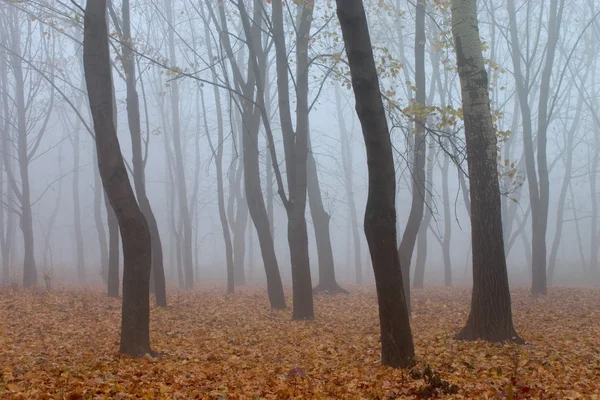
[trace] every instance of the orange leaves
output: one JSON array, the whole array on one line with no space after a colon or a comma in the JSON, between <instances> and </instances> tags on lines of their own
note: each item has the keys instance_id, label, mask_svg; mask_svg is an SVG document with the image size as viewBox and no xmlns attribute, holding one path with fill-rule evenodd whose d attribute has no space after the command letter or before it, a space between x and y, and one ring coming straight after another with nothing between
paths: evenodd
<instances>
[{"instance_id":1,"label":"orange leaves","mask_svg":"<svg viewBox=\"0 0 600 400\"><path fill-rule=\"evenodd\" d=\"M396 398L416 399L430 396L452 399L484 398L493 399L600 399L600 354L597 349L600 330L600 295L597 291L580 289L552 289L547 299L532 299L525 288L513 291L515 325L520 335L531 343L521 347L480 342L457 342L452 339L468 317L470 290L431 288L415 293L412 321L418 364L410 371L381 368L376 298L373 288L350 288L352 294L315 297L316 317L315 322L291 322L290 311L272 312L262 290L246 289L226 298L221 290L178 293L173 289L169 308L152 310L152 345L163 357L134 359L118 355L120 300L106 299L100 290L87 292L78 291L34 292L0 289L0 399L263 399L320 398L327 399Z\"/></svg>"}]
</instances>

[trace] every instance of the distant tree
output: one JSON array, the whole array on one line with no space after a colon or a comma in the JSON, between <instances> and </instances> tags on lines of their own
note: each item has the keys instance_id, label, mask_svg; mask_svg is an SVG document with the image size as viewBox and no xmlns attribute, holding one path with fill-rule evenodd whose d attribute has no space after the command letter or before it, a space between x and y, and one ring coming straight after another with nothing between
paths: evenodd
<instances>
[{"instance_id":1,"label":"distant tree","mask_svg":"<svg viewBox=\"0 0 600 400\"><path fill-rule=\"evenodd\" d=\"M167 302L163 258L162 243L158 225L148 197L146 188L145 165L147 159L143 152L139 97L136 89L137 81L136 77L137 73L132 45L131 30L131 21L129 0L122 0L122 21L121 26L117 25L117 18L112 18L121 33L122 41L122 48L121 58L123 69L125 73L126 89L127 116L132 146L132 153L133 177L136 195L141 209L148 223L152 239L152 271L154 282L154 289L157 306L166 306Z\"/></svg>"},{"instance_id":2,"label":"distant tree","mask_svg":"<svg viewBox=\"0 0 600 400\"><path fill-rule=\"evenodd\" d=\"M461 87L467 158L470 182L471 231L473 268L473 288L470 314L466 325L458 334L456 338L470 340L482 339L490 341L521 341L513 326L510 296L503 238L500 195L497 167L497 139L492 120L488 90L488 78L482 53L482 45L479 35L476 0L452 0L452 28Z\"/></svg>"},{"instance_id":3,"label":"distant tree","mask_svg":"<svg viewBox=\"0 0 600 400\"><path fill-rule=\"evenodd\" d=\"M368 195L364 221L365 231L372 261L378 298L381 334L382 364L394 367L408 366L414 356L414 346L400 268L400 261L397 249L395 200L396 182L392 147L376 69L367 21L362 0L337 0L337 13L341 27L350 68L352 83L356 101L356 111L361 124L367 152L367 160L369 179Z\"/></svg>"},{"instance_id":4,"label":"distant tree","mask_svg":"<svg viewBox=\"0 0 600 400\"><path fill-rule=\"evenodd\" d=\"M407 223L398 250L402 267L404 290L409 314L411 309L410 296L410 266L417 237L423 216L425 205L425 175L426 153L425 122L418 118L419 106L415 118L415 130L412 150L413 154L411 170L412 184L412 198L411 207ZM425 16L426 0L417 0L416 6L415 63L415 85L416 91L415 98L417 105L424 106L426 101L425 56Z\"/></svg>"},{"instance_id":5,"label":"distant tree","mask_svg":"<svg viewBox=\"0 0 600 400\"><path fill-rule=\"evenodd\" d=\"M84 68L90 107L94 124L96 147L100 174L105 191L118 220L122 238L124 260L122 318L120 352L133 356L141 356L151 353L149 331L149 284L151 268L151 239L149 229L145 218L139 207L125 167L113 119L113 100L111 91L112 83L106 14L107 0L96 0L87 2L84 19L84 31L83 52Z\"/></svg>"}]
</instances>

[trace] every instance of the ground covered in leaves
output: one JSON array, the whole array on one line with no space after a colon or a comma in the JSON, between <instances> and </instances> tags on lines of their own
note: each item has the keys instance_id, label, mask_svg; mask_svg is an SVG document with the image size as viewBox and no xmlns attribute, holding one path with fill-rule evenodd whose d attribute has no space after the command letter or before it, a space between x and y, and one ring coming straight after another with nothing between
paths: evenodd
<instances>
[{"instance_id":1,"label":"ground covered in leaves","mask_svg":"<svg viewBox=\"0 0 600 400\"><path fill-rule=\"evenodd\" d=\"M516 329L529 344L523 346L457 342L451 338L466 321L471 290L432 288L415 292L412 324L417 354L417 364L411 371L381 368L376 299L374 288L352 288L349 295L316 295L316 320L311 322L291 322L291 310L271 312L262 289L247 289L228 297L218 289L190 292L171 292L167 309L152 309L152 346L163 358L132 359L118 354L120 300L106 298L100 289L89 290L59 289L30 291L0 288L0 398L45 399L119 399L134 398L157 399L260 399L264 398L377 399L412 398L533 399L600 399L600 291L588 289L551 289L548 298L532 298L526 289L513 290L513 306Z\"/></svg>"}]
</instances>

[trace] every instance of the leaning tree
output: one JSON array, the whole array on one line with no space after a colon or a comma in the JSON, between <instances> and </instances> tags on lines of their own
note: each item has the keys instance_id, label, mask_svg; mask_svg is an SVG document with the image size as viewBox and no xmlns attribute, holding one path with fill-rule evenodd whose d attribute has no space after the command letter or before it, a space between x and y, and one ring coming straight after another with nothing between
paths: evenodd
<instances>
[{"instance_id":1,"label":"leaning tree","mask_svg":"<svg viewBox=\"0 0 600 400\"><path fill-rule=\"evenodd\" d=\"M120 352L134 356L142 356L151 353L149 331L149 287L151 264L151 238L147 222L137 202L127 173L113 120L113 102L111 68L106 17L107 1L102 0L87 1L84 18L83 60L90 107L94 125L96 148L99 170L104 190L117 218L121 234L124 258L122 317Z\"/></svg>"},{"instance_id":2,"label":"leaning tree","mask_svg":"<svg viewBox=\"0 0 600 400\"><path fill-rule=\"evenodd\" d=\"M364 227L373 265L379 308L382 354L382 364L394 367L408 366L414 356L414 347L407 306L403 287L399 256L397 251L395 198L396 184L392 146L378 79L367 21L362 0L337 0L337 13L342 31L350 69L353 89L356 101L356 111L361 124L367 152L368 175L369 187L364 222Z\"/></svg>"}]
</instances>

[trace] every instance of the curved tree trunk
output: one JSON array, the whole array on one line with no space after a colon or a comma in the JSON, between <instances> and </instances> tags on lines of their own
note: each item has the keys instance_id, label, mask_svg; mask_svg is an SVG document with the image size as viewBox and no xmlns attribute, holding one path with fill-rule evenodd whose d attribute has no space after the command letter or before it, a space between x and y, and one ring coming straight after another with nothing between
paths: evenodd
<instances>
[{"instance_id":1,"label":"curved tree trunk","mask_svg":"<svg viewBox=\"0 0 600 400\"><path fill-rule=\"evenodd\" d=\"M456 337L460 339L472 340L481 339L491 341L520 341L513 326L511 304L504 247L501 212L500 192L497 168L497 139L491 116L488 89L488 78L485 68L478 28L476 0L452 0L452 25L458 69L460 79L465 130L467 158L470 178L471 232L473 263L473 288L470 314L466 325Z\"/></svg>"},{"instance_id":2,"label":"curved tree trunk","mask_svg":"<svg viewBox=\"0 0 600 400\"><path fill-rule=\"evenodd\" d=\"M136 88L136 70L134 60L134 55L129 45L122 45L122 62L126 78L127 100L127 110L128 122L132 146L133 166L133 177L135 189L140 208L149 226L152 243L152 270L156 305L163 307L167 305L166 288L164 270L162 244L158 225L146 192L145 168L142 147L142 136L140 114L139 98ZM129 0L122 0L123 38L126 43L131 43L131 32Z\"/></svg>"},{"instance_id":3,"label":"curved tree trunk","mask_svg":"<svg viewBox=\"0 0 600 400\"><path fill-rule=\"evenodd\" d=\"M410 292L410 268L414 249L424 210L425 192L425 166L426 156L425 121L421 121L415 118L415 130L413 150L412 181L412 199L410 212L405 230L398 250L401 262L405 296L409 314L411 309ZM415 61L415 82L416 92L415 97L418 105L425 105L426 92L425 69L425 10L426 4L425 0L417 0L416 9Z\"/></svg>"},{"instance_id":4,"label":"curved tree trunk","mask_svg":"<svg viewBox=\"0 0 600 400\"><path fill-rule=\"evenodd\" d=\"M400 268L400 261L396 246L395 171L392 147L380 90L366 17L361 0L337 0L337 13L340 23L347 52L356 104L356 109L361 125L367 152L367 162L369 174L369 189L364 224L374 270L378 300L381 337L382 364L394 367L409 366L414 356L414 346Z\"/></svg>"},{"instance_id":5,"label":"curved tree trunk","mask_svg":"<svg viewBox=\"0 0 600 400\"><path fill-rule=\"evenodd\" d=\"M104 188L117 217L123 239L124 267L122 314L120 353L139 357L152 352L150 347L149 326L150 309L149 304L149 284L151 265L151 238L147 223L135 199L134 193L127 174L112 116L112 106L110 57L106 16L106 0L89 1L85 8L83 52L84 66L88 93L93 119L99 168Z\"/></svg>"},{"instance_id":6,"label":"curved tree trunk","mask_svg":"<svg viewBox=\"0 0 600 400\"><path fill-rule=\"evenodd\" d=\"M314 290L318 292L341 293L348 293L336 282L334 260L330 232L330 216L326 211L323 204L318 178L318 174L316 162L312 150L312 146L309 139L309 150L307 162L307 187L310 211L313 224L316 241L319 266L319 283Z\"/></svg>"}]
</instances>

